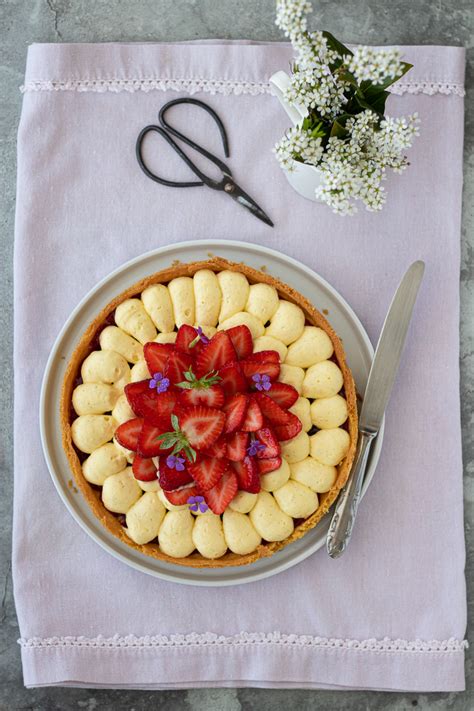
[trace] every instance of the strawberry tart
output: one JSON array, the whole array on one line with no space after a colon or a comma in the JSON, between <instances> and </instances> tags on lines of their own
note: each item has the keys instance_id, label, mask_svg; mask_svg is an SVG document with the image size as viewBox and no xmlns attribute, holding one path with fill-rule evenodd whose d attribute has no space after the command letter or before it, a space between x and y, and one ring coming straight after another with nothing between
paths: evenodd
<instances>
[{"instance_id":1,"label":"strawberry tart","mask_svg":"<svg viewBox=\"0 0 474 711\"><path fill-rule=\"evenodd\" d=\"M61 398L62 441L77 485L107 530L142 553L181 565L208 567L246 564L269 555L303 535L321 520L345 483L354 456L357 434L357 415L354 383L339 339L321 313L298 292L264 272L215 257L206 262L174 265L137 283L103 309L82 337L67 367Z\"/></svg>"}]
</instances>

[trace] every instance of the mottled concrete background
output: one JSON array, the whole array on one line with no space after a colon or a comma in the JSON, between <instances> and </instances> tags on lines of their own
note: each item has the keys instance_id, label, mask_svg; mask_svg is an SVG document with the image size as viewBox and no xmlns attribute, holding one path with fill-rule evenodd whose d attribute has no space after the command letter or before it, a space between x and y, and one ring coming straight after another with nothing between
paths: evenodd
<instances>
[{"instance_id":1,"label":"mottled concrete background","mask_svg":"<svg viewBox=\"0 0 474 711\"><path fill-rule=\"evenodd\" d=\"M467 674L469 691L464 694L405 695L384 693L251 690L198 690L167 692L120 691L76 689L52 689L24 690L22 680L19 649L16 641L19 636L13 601L10 570L10 544L12 481L12 271L15 188L15 145L22 98L18 90L23 78L27 46L34 42L173 41L203 38L245 38L259 40L280 40L281 36L274 24L274 0L0 0L0 73L1 77L0 142L1 153L0 188L0 264L5 267L0 282L0 373L3 380L0 386L0 454L1 458L0 521L0 599L3 595L0 619L0 710L110 709L116 711L124 710L159 709L206 711L272 711L289 707L304 711L311 709L387 709L399 711L412 708L461 711L474 708L474 672L472 651L468 653ZM313 25L330 30L346 42L382 44L443 44L473 46L473 6L470 0L314 0ZM472 94L466 100L465 178L462 281L461 352L466 508L466 532L468 544L468 585L472 601L474 590L474 565L472 528L474 524L474 451L471 402L474 388L474 296L473 271L474 265L473 202L474 164L473 145L474 131ZM473 90L472 53L467 78L467 88Z\"/></svg>"}]
</instances>

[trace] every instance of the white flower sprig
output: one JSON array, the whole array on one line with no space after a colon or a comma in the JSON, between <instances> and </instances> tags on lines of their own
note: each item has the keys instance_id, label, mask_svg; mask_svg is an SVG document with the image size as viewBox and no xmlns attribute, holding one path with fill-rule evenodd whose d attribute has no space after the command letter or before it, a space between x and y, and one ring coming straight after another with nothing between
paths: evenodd
<instances>
[{"instance_id":1,"label":"white flower sprig","mask_svg":"<svg viewBox=\"0 0 474 711\"><path fill-rule=\"evenodd\" d=\"M389 94L386 88L412 67L402 61L399 49L376 50L369 47L358 47L353 53L328 32L309 32L307 28L307 14L312 11L311 3L302 0L277 0L276 24L291 41L295 52L295 62L290 84L283 97L288 103L303 106L308 114L298 127L291 128L275 147L276 156L283 168L288 171L294 170L296 161L315 166L321 171L323 179L315 197L327 203L338 214L353 214L356 210L355 201L360 199L368 210L381 210L385 201L385 193L382 185L388 168L400 173L407 167L408 161L403 152L412 145L413 139L418 133L418 119L416 114L406 118L384 117L385 102Z\"/></svg>"}]
</instances>

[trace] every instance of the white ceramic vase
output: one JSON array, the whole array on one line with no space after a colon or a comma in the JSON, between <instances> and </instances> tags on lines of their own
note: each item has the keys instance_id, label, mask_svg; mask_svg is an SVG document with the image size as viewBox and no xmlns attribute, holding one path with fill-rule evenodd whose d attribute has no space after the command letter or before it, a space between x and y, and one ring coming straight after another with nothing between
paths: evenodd
<instances>
[{"instance_id":1,"label":"white ceramic vase","mask_svg":"<svg viewBox=\"0 0 474 711\"><path fill-rule=\"evenodd\" d=\"M294 170L290 171L284 170L287 179L293 189L307 199L314 201L318 201L315 195L316 188L321 184L323 179L321 171L313 166L302 163L298 161L293 161ZM296 104L289 104L284 98L284 92L289 85L291 80L288 74L283 71L278 71L270 77L271 93L277 97L294 126L299 125L308 113L304 107Z\"/></svg>"}]
</instances>

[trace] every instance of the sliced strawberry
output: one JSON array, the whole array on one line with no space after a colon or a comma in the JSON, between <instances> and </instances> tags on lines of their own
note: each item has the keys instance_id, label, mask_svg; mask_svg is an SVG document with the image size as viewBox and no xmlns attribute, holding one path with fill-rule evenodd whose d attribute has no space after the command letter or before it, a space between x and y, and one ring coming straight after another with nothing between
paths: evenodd
<instances>
[{"instance_id":1,"label":"sliced strawberry","mask_svg":"<svg viewBox=\"0 0 474 711\"><path fill-rule=\"evenodd\" d=\"M219 331L211 338L209 342L201 351L198 355L196 361L196 366L197 372L200 377L213 371L217 371L228 364L236 360L237 355L229 335L224 331Z\"/></svg>"},{"instance_id":2,"label":"sliced strawberry","mask_svg":"<svg viewBox=\"0 0 474 711\"><path fill-rule=\"evenodd\" d=\"M257 466L260 474L269 473L281 467L282 461L281 457L273 457L275 458L263 459L257 459Z\"/></svg>"},{"instance_id":3,"label":"sliced strawberry","mask_svg":"<svg viewBox=\"0 0 474 711\"><path fill-rule=\"evenodd\" d=\"M153 481L157 479L157 468L154 463L152 458L144 458L137 454L134 459L132 466L133 474L136 479L142 481Z\"/></svg>"},{"instance_id":4,"label":"sliced strawberry","mask_svg":"<svg viewBox=\"0 0 474 711\"><path fill-rule=\"evenodd\" d=\"M273 425L278 425L287 424L290 420L290 413L283 409L271 398L265 394L257 391L253 396L257 402L265 418Z\"/></svg>"},{"instance_id":5,"label":"sliced strawberry","mask_svg":"<svg viewBox=\"0 0 474 711\"><path fill-rule=\"evenodd\" d=\"M253 350L253 342L252 335L248 327L244 325L239 325L229 329L226 332L230 338L239 359L244 359L251 355Z\"/></svg>"},{"instance_id":6,"label":"sliced strawberry","mask_svg":"<svg viewBox=\"0 0 474 711\"><path fill-rule=\"evenodd\" d=\"M234 462L243 460L247 453L247 449L249 438L249 434L246 432L236 432L233 434L228 436L227 441L227 458Z\"/></svg>"},{"instance_id":7,"label":"sliced strawberry","mask_svg":"<svg viewBox=\"0 0 474 711\"><path fill-rule=\"evenodd\" d=\"M223 475L214 487L208 490L205 495L206 502L214 513L219 515L223 513L232 499L233 499L238 489L238 484L237 477L234 471L228 470Z\"/></svg>"},{"instance_id":8,"label":"sliced strawberry","mask_svg":"<svg viewBox=\"0 0 474 711\"><path fill-rule=\"evenodd\" d=\"M137 416L141 416L140 407L140 400L143 395L152 392L149 386L150 379L140 381L127 384L124 389L124 392L130 406Z\"/></svg>"},{"instance_id":9,"label":"sliced strawberry","mask_svg":"<svg viewBox=\"0 0 474 711\"><path fill-rule=\"evenodd\" d=\"M179 506L187 504L189 498L198 495L200 492L198 487L193 485L187 485L172 491L163 491L166 497L170 503L176 506Z\"/></svg>"},{"instance_id":10,"label":"sliced strawberry","mask_svg":"<svg viewBox=\"0 0 474 711\"><path fill-rule=\"evenodd\" d=\"M275 432L269 427L264 427L256 432L256 436L261 443L265 445L265 449L258 452L256 456L260 459L269 459L279 457L281 453L281 449Z\"/></svg>"},{"instance_id":11,"label":"sliced strawberry","mask_svg":"<svg viewBox=\"0 0 474 711\"><path fill-rule=\"evenodd\" d=\"M253 353L247 358L248 361L262 363L280 363L280 356L278 352L273 350L266 350Z\"/></svg>"},{"instance_id":12,"label":"sliced strawberry","mask_svg":"<svg viewBox=\"0 0 474 711\"><path fill-rule=\"evenodd\" d=\"M160 456L159 469L159 482L162 489L167 492L172 491L192 482L193 480L190 473L187 468L179 472L177 469L168 467L166 463L167 456Z\"/></svg>"},{"instance_id":13,"label":"sliced strawberry","mask_svg":"<svg viewBox=\"0 0 474 711\"><path fill-rule=\"evenodd\" d=\"M288 424L278 425L274 426L274 431L279 441L285 441L293 438L298 435L302 428L302 424L298 417L292 413L288 413L290 418Z\"/></svg>"},{"instance_id":14,"label":"sliced strawberry","mask_svg":"<svg viewBox=\"0 0 474 711\"><path fill-rule=\"evenodd\" d=\"M133 383L125 386L125 392L129 401L133 400L133 404L132 408L136 414L144 418L148 423L161 428L165 432L170 426L170 417L174 409L177 399L177 394L171 391L167 391L159 394L156 389L150 389L148 385L146 390L141 393L134 391L130 397L127 389L141 383ZM142 382L149 383L149 381L140 381Z\"/></svg>"},{"instance_id":15,"label":"sliced strawberry","mask_svg":"<svg viewBox=\"0 0 474 711\"><path fill-rule=\"evenodd\" d=\"M213 457L221 459L227 456L227 445L225 436L221 435L210 447L204 450L201 450L201 453L206 456Z\"/></svg>"},{"instance_id":16,"label":"sliced strawberry","mask_svg":"<svg viewBox=\"0 0 474 711\"><path fill-rule=\"evenodd\" d=\"M199 340L191 350L189 347L190 343L195 340L198 334L197 329L187 324L184 324L179 327L175 344L175 347L181 351L187 354L196 354L196 348L200 342Z\"/></svg>"},{"instance_id":17,"label":"sliced strawberry","mask_svg":"<svg viewBox=\"0 0 474 711\"><path fill-rule=\"evenodd\" d=\"M192 360L191 356L175 349L170 355L167 362L164 373L173 385L174 384L184 381L184 373L189 370L189 369L192 364Z\"/></svg>"},{"instance_id":18,"label":"sliced strawberry","mask_svg":"<svg viewBox=\"0 0 474 711\"><path fill-rule=\"evenodd\" d=\"M223 429L225 421L225 416L224 412L213 408L208 408L200 405L184 408L179 417L179 424L181 429L184 433L190 445L198 450L208 448L217 440Z\"/></svg>"},{"instance_id":19,"label":"sliced strawberry","mask_svg":"<svg viewBox=\"0 0 474 711\"><path fill-rule=\"evenodd\" d=\"M134 418L120 425L115 432L115 437L120 445L128 449L136 452L138 448L138 441L144 422L142 418Z\"/></svg>"},{"instance_id":20,"label":"sliced strawberry","mask_svg":"<svg viewBox=\"0 0 474 711\"><path fill-rule=\"evenodd\" d=\"M166 428L154 426L145 420L138 441L138 453L145 458L153 457L163 453L163 449L161 447L161 441L157 437L167 430Z\"/></svg>"},{"instance_id":21,"label":"sliced strawberry","mask_svg":"<svg viewBox=\"0 0 474 711\"><path fill-rule=\"evenodd\" d=\"M245 418L240 428L243 432L253 432L259 430L263 425L263 417L262 412L260 408L255 399L252 398L250 401L247 409Z\"/></svg>"},{"instance_id":22,"label":"sliced strawberry","mask_svg":"<svg viewBox=\"0 0 474 711\"><path fill-rule=\"evenodd\" d=\"M188 465L188 469L194 479L202 491L206 491L215 486L229 466L227 459L221 459L206 457L200 457L196 463Z\"/></svg>"},{"instance_id":23,"label":"sliced strawberry","mask_svg":"<svg viewBox=\"0 0 474 711\"><path fill-rule=\"evenodd\" d=\"M253 385L255 384L252 379L252 376L256 374L269 376L271 380L275 380L278 378L280 371L280 367L279 363L273 362L260 362L247 359L247 360L240 362L244 374L249 382Z\"/></svg>"},{"instance_id":24,"label":"sliced strawberry","mask_svg":"<svg viewBox=\"0 0 474 711\"><path fill-rule=\"evenodd\" d=\"M297 391L293 386L278 381L273 383L269 391L264 391L266 395L274 400L278 405L284 409L288 409L295 403L299 396Z\"/></svg>"},{"instance_id":25,"label":"sliced strawberry","mask_svg":"<svg viewBox=\"0 0 474 711\"><path fill-rule=\"evenodd\" d=\"M220 384L224 391L226 396L230 396L236 393L247 390L247 381L241 370L240 365L236 363L232 363L220 369L219 374L221 378Z\"/></svg>"},{"instance_id":26,"label":"sliced strawberry","mask_svg":"<svg viewBox=\"0 0 474 711\"><path fill-rule=\"evenodd\" d=\"M260 477L256 461L253 457L246 456L243 461L235 462L232 464L238 480L238 489L252 493L257 493L261 490Z\"/></svg>"},{"instance_id":27,"label":"sliced strawberry","mask_svg":"<svg viewBox=\"0 0 474 711\"><path fill-rule=\"evenodd\" d=\"M183 406L190 405L203 405L209 407L220 408L224 403L224 392L221 386L216 384L209 387L184 389L180 396L180 402Z\"/></svg>"},{"instance_id":28,"label":"sliced strawberry","mask_svg":"<svg viewBox=\"0 0 474 711\"><path fill-rule=\"evenodd\" d=\"M233 432L239 429L244 421L249 399L247 395L241 393L237 393L230 398L223 408L226 415L225 427L224 430L227 434Z\"/></svg>"},{"instance_id":29,"label":"sliced strawberry","mask_svg":"<svg viewBox=\"0 0 474 711\"><path fill-rule=\"evenodd\" d=\"M151 342L144 344L144 355L149 371L152 376L156 373L163 373L169 356L170 356L174 349L173 344L162 344Z\"/></svg>"}]
</instances>

